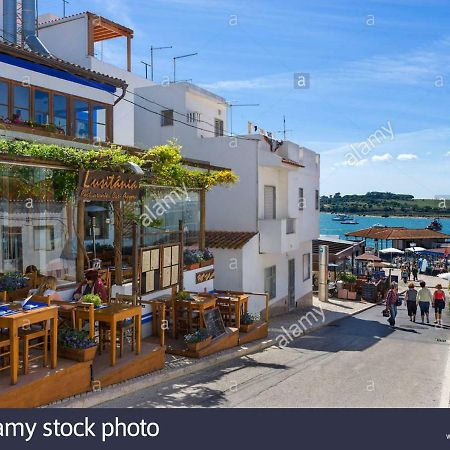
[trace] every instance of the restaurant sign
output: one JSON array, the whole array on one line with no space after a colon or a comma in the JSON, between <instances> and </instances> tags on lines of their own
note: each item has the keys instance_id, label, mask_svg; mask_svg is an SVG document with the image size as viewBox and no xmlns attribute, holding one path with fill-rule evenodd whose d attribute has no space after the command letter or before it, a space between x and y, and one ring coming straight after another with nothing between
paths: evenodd
<instances>
[{"instance_id":1,"label":"restaurant sign","mask_svg":"<svg viewBox=\"0 0 450 450\"><path fill-rule=\"evenodd\" d=\"M214 269L210 269L205 271L196 273L196 284L198 284L209 281L214 279L215 274L215 270Z\"/></svg>"},{"instance_id":2,"label":"restaurant sign","mask_svg":"<svg viewBox=\"0 0 450 450\"><path fill-rule=\"evenodd\" d=\"M139 192L139 176L129 173L111 172L96 170L80 171L78 193L79 197L84 200L101 201L121 201L134 202L138 200Z\"/></svg>"}]
</instances>

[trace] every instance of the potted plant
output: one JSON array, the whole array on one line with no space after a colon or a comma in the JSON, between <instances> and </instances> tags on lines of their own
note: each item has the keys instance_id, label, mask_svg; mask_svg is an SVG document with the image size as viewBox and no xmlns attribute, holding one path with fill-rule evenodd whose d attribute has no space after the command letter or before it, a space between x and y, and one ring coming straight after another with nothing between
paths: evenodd
<instances>
[{"instance_id":1,"label":"potted plant","mask_svg":"<svg viewBox=\"0 0 450 450\"><path fill-rule=\"evenodd\" d=\"M247 333L256 328L257 324L261 317L257 314L245 313L241 318L239 331Z\"/></svg>"},{"instance_id":2,"label":"potted plant","mask_svg":"<svg viewBox=\"0 0 450 450\"><path fill-rule=\"evenodd\" d=\"M208 249L206 249L201 252L202 254L202 259L201 264L200 262L201 267L209 266L213 264L214 262L214 258L213 253Z\"/></svg>"},{"instance_id":3,"label":"potted plant","mask_svg":"<svg viewBox=\"0 0 450 450\"><path fill-rule=\"evenodd\" d=\"M190 299L190 294L186 291L179 291L177 294L177 299L180 300L186 300Z\"/></svg>"},{"instance_id":4,"label":"potted plant","mask_svg":"<svg viewBox=\"0 0 450 450\"><path fill-rule=\"evenodd\" d=\"M92 303L94 304L94 308L97 308L101 306L102 305L102 301L99 295L95 294L87 294L83 296L81 300L85 303Z\"/></svg>"},{"instance_id":5,"label":"potted plant","mask_svg":"<svg viewBox=\"0 0 450 450\"><path fill-rule=\"evenodd\" d=\"M60 357L80 362L92 361L95 357L97 349L97 344L95 340L89 337L88 332L83 330L81 331L66 327L59 330L58 337L58 354Z\"/></svg>"},{"instance_id":6,"label":"potted plant","mask_svg":"<svg viewBox=\"0 0 450 450\"><path fill-rule=\"evenodd\" d=\"M0 294L6 291L8 301L12 301L17 298L22 298L27 296L29 289L29 279L21 274L19 273L6 273L0 277ZM0 298L2 298L1 294Z\"/></svg>"},{"instance_id":7,"label":"potted plant","mask_svg":"<svg viewBox=\"0 0 450 450\"><path fill-rule=\"evenodd\" d=\"M184 252L183 258L184 262L185 270L191 270L198 269L200 266L200 262L198 252L194 250L186 249Z\"/></svg>"},{"instance_id":8,"label":"potted plant","mask_svg":"<svg viewBox=\"0 0 450 450\"><path fill-rule=\"evenodd\" d=\"M197 352L206 347L210 344L211 338L209 335L207 329L201 328L193 332L184 336L185 341L189 350Z\"/></svg>"}]
</instances>

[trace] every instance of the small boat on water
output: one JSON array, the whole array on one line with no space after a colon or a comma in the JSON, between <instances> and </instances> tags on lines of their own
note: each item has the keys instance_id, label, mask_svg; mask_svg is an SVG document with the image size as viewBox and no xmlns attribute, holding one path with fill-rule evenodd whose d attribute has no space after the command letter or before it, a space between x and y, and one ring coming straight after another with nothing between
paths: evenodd
<instances>
[{"instance_id":1,"label":"small boat on water","mask_svg":"<svg viewBox=\"0 0 450 450\"><path fill-rule=\"evenodd\" d=\"M376 223L372 225L372 228L382 228L386 227L384 225L379 223Z\"/></svg>"},{"instance_id":2,"label":"small boat on water","mask_svg":"<svg viewBox=\"0 0 450 450\"><path fill-rule=\"evenodd\" d=\"M360 223L358 222L352 218L349 218L340 222L341 224L350 225L355 225Z\"/></svg>"},{"instance_id":3,"label":"small boat on water","mask_svg":"<svg viewBox=\"0 0 450 450\"><path fill-rule=\"evenodd\" d=\"M387 218L390 216L387 214L382 215L383 218Z\"/></svg>"},{"instance_id":4,"label":"small boat on water","mask_svg":"<svg viewBox=\"0 0 450 450\"><path fill-rule=\"evenodd\" d=\"M438 218L435 218L426 228L429 230L437 231L441 231L443 227L441 223Z\"/></svg>"},{"instance_id":5,"label":"small boat on water","mask_svg":"<svg viewBox=\"0 0 450 450\"><path fill-rule=\"evenodd\" d=\"M341 221L346 219L348 217L344 214L339 214L335 215L332 219L334 221Z\"/></svg>"}]
</instances>

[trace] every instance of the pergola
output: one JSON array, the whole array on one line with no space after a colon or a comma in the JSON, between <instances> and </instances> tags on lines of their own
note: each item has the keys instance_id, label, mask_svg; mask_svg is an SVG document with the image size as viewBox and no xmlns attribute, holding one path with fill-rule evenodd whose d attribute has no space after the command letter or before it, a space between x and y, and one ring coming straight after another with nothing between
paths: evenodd
<instances>
[{"instance_id":1,"label":"pergola","mask_svg":"<svg viewBox=\"0 0 450 450\"><path fill-rule=\"evenodd\" d=\"M445 243L450 237L450 235L440 232L427 229L418 229L402 227L371 227L353 232L346 233L346 236L364 239L373 239L375 242L375 248L376 252L383 248L383 240L386 243L385 248L387 248L389 240L392 242L392 246L403 251L413 243L417 246L421 246L427 248L436 248L439 243Z\"/></svg>"}]
</instances>

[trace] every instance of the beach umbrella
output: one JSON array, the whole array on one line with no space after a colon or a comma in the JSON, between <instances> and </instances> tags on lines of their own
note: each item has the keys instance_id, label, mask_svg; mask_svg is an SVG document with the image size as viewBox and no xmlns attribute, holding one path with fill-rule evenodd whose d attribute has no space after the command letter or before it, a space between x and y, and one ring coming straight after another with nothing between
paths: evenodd
<instances>
[{"instance_id":1,"label":"beach umbrella","mask_svg":"<svg viewBox=\"0 0 450 450\"><path fill-rule=\"evenodd\" d=\"M405 253L401 250L394 248L385 248L387 249L379 250L379 253L386 254L403 254Z\"/></svg>"},{"instance_id":2,"label":"beach umbrella","mask_svg":"<svg viewBox=\"0 0 450 450\"><path fill-rule=\"evenodd\" d=\"M419 252L426 251L426 249L422 247L411 247L406 249L405 248L405 252L415 252L415 253Z\"/></svg>"},{"instance_id":3,"label":"beach umbrella","mask_svg":"<svg viewBox=\"0 0 450 450\"><path fill-rule=\"evenodd\" d=\"M446 273L438 274L438 277L445 280L450 281L450 272L448 273Z\"/></svg>"}]
</instances>

